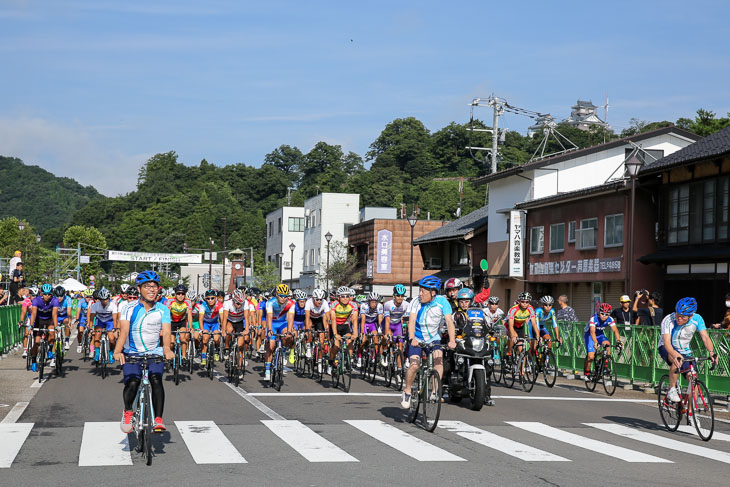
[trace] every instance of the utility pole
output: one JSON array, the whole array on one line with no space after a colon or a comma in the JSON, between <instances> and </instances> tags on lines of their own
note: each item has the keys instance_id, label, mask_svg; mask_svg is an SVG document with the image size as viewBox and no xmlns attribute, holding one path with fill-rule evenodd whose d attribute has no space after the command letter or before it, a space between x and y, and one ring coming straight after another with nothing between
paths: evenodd
<instances>
[{"instance_id":1,"label":"utility pole","mask_svg":"<svg viewBox=\"0 0 730 487\"><path fill-rule=\"evenodd\" d=\"M212 250L213 240L209 238L209 271L208 276L209 274L208 290L212 289Z\"/></svg>"},{"instance_id":2,"label":"utility pole","mask_svg":"<svg viewBox=\"0 0 730 487\"><path fill-rule=\"evenodd\" d=\"M227 287L225 279L226 273L226 256L227 244L226 240L227 236L227 218L223 217L223 246L222 269L222 288L225 293Z\"/></svg>"},{"instance_id":3,"label":"utility pole","mask_svg":"<svg viewBox=\"0 0 730 487\"><path fill-rule=\"evenodd\" d=\"M488 104L493 107L492 143L491 154L491 173L493 174L497 172L497 162L498 144L499 134L498 123L499 117L504 111L503 104L502 106L503 100L493 96L490 99Z\"/></svg>"},{"instance_id":4,"label":"utility pole","mask_svg":"<svg viewBox=\"0 0 730 487\"><path fill-rule=\"evenodd\" d=\"M253 282L254 275L255 277L254 266L254 262L253 247L250 247L250 262L252 269L252 275L251 273L252 280Z\"/></svg>"}]
</instances>

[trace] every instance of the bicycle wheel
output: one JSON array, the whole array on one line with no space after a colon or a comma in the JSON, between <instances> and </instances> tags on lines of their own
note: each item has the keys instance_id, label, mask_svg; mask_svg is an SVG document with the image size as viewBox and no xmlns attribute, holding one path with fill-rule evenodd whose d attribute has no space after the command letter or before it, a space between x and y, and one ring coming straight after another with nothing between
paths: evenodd
<instances>
[{"instance_id":1,"label":"bicycle wheel","mask_svg":"<svg viewBox=\"0 0 730 487\"><path fill-rule=\"evenodd\" d=\"M411 399L410 406L408 412L407 419L409 423L414 423L417 417L420 403L419 384L421 380L421 374L420 369L411 387Z\"/></svg>"},{"instance_id":2,"label":"bicycle wheel","mask_svg":"<svg viewBox=\"0 0 730 487\"><path fill-rule=\"evenodd\" d=\"M394 387L397 391L401 391L403 389L404 375L404 357L403 353L400 349L396 348L394 352L392 360L391 367L393 371L393 383Z\"/></svg>"},{"instance_id":3,"label":"bicycle wheel","mask_svg":"<svg viewBox=\"0 0 730 487\"><path fill-rule=\"evenodd\" d=\"M394 356L392 346L387 349L385 353L386 360L386 364L383 368L381 363L381 366L386 387L390 387L393 379L394 371L393 364L393 360Z\"/></svg>"},{"instance_id":4,"label":"bicycle wheel","mask_svg":"<svg viewBox=\"0 0 730 487\"><path fill-rule=\"evenodd\" d=\"M557 362L556 358L552 351L546 351L545 358L543 364L542 364L544 380L547 386L551 388L555 385L558 373Z\"/></svg>"},{"instance_id":5,"label":"bicycle wheel","mask_svg":"<svg viewBox=\"0 0 730 487\"><path fill-rule=\"evenodd\" d=\"M347 351L343 354L342 363L342 376L343 388L345 392L349 392L351 386L352 374L352 368L350 362L349 354Z\"/></svg>"},{"instance_id":6,"label":"bicycle wheel","mask_svg":"<svg viewBox=\"0 0 730 487\"><path fill-rule=\"evenodd\" d=\"M692 389L692 396L690 399L690 408L694 425L700 438L704 441L709 441L713 435L714 429L714 411L712 403L712 399L704 383L700 380L696 378L694 387Z\"/></svg>"},{"instance_id":7,"label":"bicycle wheel","mask_svg":"<svg viewBox=\"0 0 730 487\"><path fill-rule=\"evenodd\" d=\"M587 389L592 392L596 390L597 382L601 372L598 368L597 364L600 359L598 356L594 356L594 360L592 366L592 370L590 380L584 381Z\"/></svg>"},{"instance_id":8,"label":"bicycle wheel","mask_svg":"<svg viewBox=\"0 0 730 487\"><path fill-rule=\"evenodd\" d=\"M275 366L276 374L274 384L275 390L280 391L283 385L283 363L286 359L285 354L281 346L276 349L276 355Z\"/></svg>"},{"instance_id":9,"label":"bicycle wheel","mask_svg":"<svg viewBox=\"0 0 730 487\"><path fill-rule=\"evenodd\" d=\"M425 382L425 386L422 395L423 406L422 410L424 427L428 432L433 432L437 425L440 414L442 390L441 389L441 378L436 370L430 370Z\"/></svg>"},{"instance_id":10,"label":"bicycle wheel","mask_svg":"<svg viewBox=\"0 0 730 487\"><path fill-rule=\"evenodd\" d=\"M56 339L56 344L55 348L56 350L55 355L56 359L55 370L57 377L63 377L63 367L64 353L63 338L60 340Z\"/></svg>"},{"instance_id":11,"label":"bicycle wheel","mask_svg":"<svg viewBox=\"0 0 730 487\"><path fill-rule=\"evenodd\" d=\"M192 375L194 370L194 359L196 355L195 344L195 340L191 337L188 344L187 355L187 367L190 374Z\"/></svg>"},{"instance_id":12,"label":"bicycle wheel","mask_svg":"<svg viewBox=\"0 0 730 487\"><path fill-rule=\"evenodd\" d=\"M670 402L666 396L669 389L669 379L668 375L661 376L661 378L657 388L658 398L658 407L662 421L668 431L676 431L681 421L682 415L682 404Z\"/></svg>"},{"instance_id":13,"label":"bicycle wheel","mask_svg":"<svg viewBox=\"0 0 730 487\"><path fill-rule=\"evenodd\" d=\"M152 427L153 429L152 420L152 411L150 401L151 402L149 390L145 397L146 407L144 427L145 431L144 438L145 436L144 453L146 460L146 464L149 466L152 462Z\"/></svg>"},{"instance_id":14,"label":"bicycle wheel","mask_svg":"<svg viewBox=\"0 0 730 487\"><path fill-rule=\"evenodd\" d=\"M180 378L181 356L180 346L179 343L176 343L175 350L175 356L173 360L173 369L174 381L175 385L179 385Z\"/></svg>"},{"instance_id":15,"label":"bicycle wheel","mask_svg":"<svg viewBox=\"0 0 730 487\"><path fill-rule=\"evenodd\" d=\"M495 358L493 359L492 372L492 377L495 384L499 384L503 378L504 366L504 358L501 352L497 347L494 351Z\"/></svg>"},{"instance_id":16,"label":"bicycle wheel","mask_svg":"<svg viewBox=\"0 0 730 487\"><path fill-rule=\"evenodd\" d=\"M29 336L27 344L28 344L28 348L26 352L27 353L26 358L26 370L28 371L31 369L32 363L33 358L31 353L33 336L32 338L32 334L31 336Z\"/></svg>"},{"instance_id":17,"label":"bicycle wheel","mask_svg":"<svg viewBox=\"0 0 730 487\"><path fill-rule=\"evenodd\" d=\"M377 370L379 358L379 355L376 348L374 344L372 344L368 352L369 361L368 365L370 370L369 371L369 381L371 384L374 383L377 374Z\"/></svg>"},{"instance_id":18,"label":"bicycle wheel","mask_svg":"<svg viewBox=\"0 0 730 487\"><path fill-rule=\"evenodd\" d=\"M41 340L38 349L37 361L37 365L39 376L39 383L42 382L45 363L47 355L47 345L45 340Z\"/></svg>"},{"instance_id":19,"label":"bicycle wheel","mask_svg":"<svg viewBox=\"0 0 730 487\"><path fill-rule=\"evenodd\" d=\"M603 386L608 396L612 396L615 392L617 384L617 377L615 369L615 365L611 356L606 356L603 362L602 371L602 378Z\"/></svg>"},{"instance_id":20,"label":"bicycle wheel","mask_svg":"<svg viewBox=\"0 0 730 487\"><path fill-rule=\"evenodd\" d=\"M534 357L530 351L524 351L520 358L519 365L520 381L524 391L527 392L531 392L537 379L537 369Z\"/></svg>"},{"instance_id":21,"label":"bicycle wheel","mask_svg":"<svg viewBox=\"0 0 730 487\"><path fill-rule=\"evenodd\" d=\"M504 356L504 360L503 379L505 386L509 388L513 388L517 377L516 370L516 362L514 353L510 355Z\"/></svg>"},{"instance_id":22,"label":"bicycle wheel","mask_svg":"<svg viewBox=\"0 0 730 487\"><path fill-rule=\"evenodd\" d=\"M108 359L107 344L105 340L102 340L100 344L100 351L101 373L102 379L105 379L107 372L107 365Z\"/></svg>"},{"instance_id":23,"label":"bicycle wheel","mask_svg":"<svg viewBox=\"0 0 730 487\"><path fill-rule=\"evenodd\" d=\"M315 381L319 382L322 380L324 373L324 366L322 354L322 349L317 341L313 346L312 351L312 355L313 365L311 373L311 378Z\"/></svg>"},{"instance_id":24,"label":"bicycle wheel","mask_svg":"<svg viewBox=\"0 0 730 487\"><path fill-rule=\"evenodd\" d=\"M214 370L214 355L216 351L215 347L215 343L212 338L208 342L207 365L207 373L210 380L213 380Z\"/></svg>"}]
</instances>

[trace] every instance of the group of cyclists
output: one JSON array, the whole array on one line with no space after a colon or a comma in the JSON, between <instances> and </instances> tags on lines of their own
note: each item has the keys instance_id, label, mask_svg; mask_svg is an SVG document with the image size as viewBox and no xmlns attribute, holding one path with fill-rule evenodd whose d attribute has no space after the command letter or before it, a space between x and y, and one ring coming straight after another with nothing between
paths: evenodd
<instances>
[{"instance_id":1,"label":"group of cyclists","mask_svg":"<svg viewBox=\"0 0 730 487\"><path fill-rule=\"evenodd\" d=\"M330 293L316 288L310 294L281 283L269 292L254 288L237 288L229 294L212 289L200 295L181 284L169 290L162 287L160 277L153 270L138 273L134 286L124 284L115 297L106 288L86 290L74 310L66 289L45 284L39 289L26 289L20 325L26 327L23 356L32 354L34 367L41 338L50 342L48 359L52 361L57 329L64 327L64 349L69 350L72 324L77 325L80 354L85 329L93 330L94 361L100 361L99 340L105 330L110 344L108 361L122 363L124 378L122 431L132 431L132 405L140 384L141 368L139 361L127 363L126 357L150 356L149 376L155 413L154 431L163 431L164 389L162 384L163 364L150 358L174 359L174 341L178 336L183 358L192 339L200 353L199 364L206 365L209 348L213 348L216 362L228 354L235 339L239 349L253 351L263 357L265 381L271 378L273 353L279 338L291 363L295 362L294 345L300 333L306 334L306 354L310 354L315 339L322 346L328 344L327 372L331 374L341 348L345 347L354 367L361 367L364 347L374 344L383 362L385 343L396 343L403 354L404 385L400 403L403 408L410 408L412 385L424 354L424 344L432 354L434 370L442 377L457 338L471 320L477 319L495 334L507 336L511 344L530 343L533 354L539 342L563 345L552 296L542 296L535 307L530 293L522 292L505 314L497 296L490 296L488 289L476 294L455 277L443 283L437 276L427 276L418 281L418 294L410 299L403 284L394 285L391 299L384 300L376 291L360 296L350 287L342 286ZM677 381L693 358L690 342L697 331L715 364L718 360L695 299L687 296L677 303L674 311L662 320L658 352L670 367L670 388L667 398L676 402L680 400ZM606 336L607 329L614 334L616 348L623 346L609 303L601 303L584 328L586 382L590 379L592 363L599 348L609 352L610 341ZM247 364L244 354L239 357L241 374Z\"/></svg>"}]
</instances>

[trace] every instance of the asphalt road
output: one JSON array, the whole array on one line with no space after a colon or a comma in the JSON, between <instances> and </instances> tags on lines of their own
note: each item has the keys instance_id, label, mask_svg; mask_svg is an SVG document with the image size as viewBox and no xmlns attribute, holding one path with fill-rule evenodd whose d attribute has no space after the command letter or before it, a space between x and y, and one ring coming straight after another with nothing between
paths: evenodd
<instances>
[{"instance_id":1,"label":"asphalt road","mask_svg":"<svg viewBox=\"0 0 730 487\"><path fill-rule=\"evenodd\" d=\"M178 387L167 376L165 418L168 432L154 436L154 460L149 468L134 450L136 440L119 432L118 424L121 414L121 371L116 369L103 381L91 363L83 363L72 349L65 378L52 376L39 387L18 356L0 362L0 383L13 384L0 390L0 474L0 485L102 485L156 481L181 485L261 483L265 485L358 485L383 484L422 485L426 482L469 485L583 485L589 483L623 485L672 484L724 485L730 457L730 424L718 420L715 437L708 444L684 432L668 433L656 424L661 421L652 394L619 391L613 398L585 391L580 382L562 380L552 390L538 383L530 395L515 389L493 387L497 406L471 411L467 400L459 405L443 404L440 426L433 434L407 422L396 392L377 381L372 385L354 376L350 394L332 388L329 375L320 383L288 373L281 393L264 387L261 362L251 362L242 385L236 389L218 378L210 380L201 374L185 375Z\"/></svg>"}]
</instances>

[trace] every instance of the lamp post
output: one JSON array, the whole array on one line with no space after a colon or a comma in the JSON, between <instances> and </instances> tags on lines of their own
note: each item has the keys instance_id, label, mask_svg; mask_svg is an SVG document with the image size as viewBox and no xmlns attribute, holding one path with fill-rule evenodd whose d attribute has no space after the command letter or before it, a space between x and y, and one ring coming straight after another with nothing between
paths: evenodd
<instances>
[{"instance_id":1,"label":"lamp post","mask_svg":"<svg viewBox=\"0 0 730 487\"><path fill-rule=\"evenodd\" d=\"M18 227L19 231L23 231L25 227L25 223L21 221L18 223Z\"/></svg>"},{"instance_id":2,"label":"lamp post","mask_svg":"<svg viewBox=\"0 0 730 487\"><path fill-rule=\"evenodd\" d=\"M627 274L628 288L625 292L630 295L633 288L633 244L634 240L633 236L634 228L635 202L635 189L638 173L643 164L643 163L635 154L625 162L625 164L631 180L630 213L630 220L628 236L629 240L629 245Z\"/></svg>"},{"instance_id":3,"label":"lamp post","mask_svg":"<svg viewBox=\"0 0 730 487\"><path fill-rule=\"evenodd\" d=\"M413 268L413 250L414 228L418 218L413 214L408 218L408 222L411 228L410 241L410 286L409 297L412 298Z\"/></svg>"},{"instance_id":4,"label":"lamp post","mask_svg":"<svg viewBox=\"0 0 730 487\"><path fill-rule=\"evenodd\" d=\"M222 270L222 282L221 280L223 291L225 292L227 287L225 279L226 273L226 265L227 243L226 241L227 237L227 218L223 217L223 247Z\"/></svg>"},{"instance_id":5,"label":"lamp post","mask_svg":"<svg viewBox=\"0 0 730 487\"><path fill-rule=\"evenodd\" d=\"M325 287L328 294L329 294L330 289L329 288L330 255L330 242L333 236L329 231L325 234L325 238L327 243L327 259L326 266L327 264L326 273L326 285Z\"/></svg>"},{"instance_id":6,"label":"lamp post","mask_svg":"<svg viewBox=\"0 0 730 487\"><path fill-rule=\"evenodd\" d=\"M209 274L208 290L212 289L212 247L214 242L213 239L209 239L209 271L208 276Z\"/></svg>"},{"instance_id":7,"label":"lamp post","mask_svg":"<svg viewBox=\"0 0 730 487\"><path fill-rule=\"evenodd\" d=\"M292 242L289 246L291 252L290 271L290 280L293 287L293 265L294 251L296 247L297 246L293 243Z\"/></svg>"}]
</instances>

